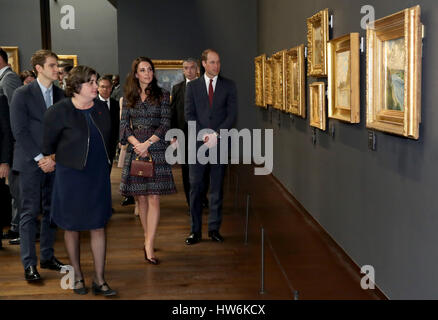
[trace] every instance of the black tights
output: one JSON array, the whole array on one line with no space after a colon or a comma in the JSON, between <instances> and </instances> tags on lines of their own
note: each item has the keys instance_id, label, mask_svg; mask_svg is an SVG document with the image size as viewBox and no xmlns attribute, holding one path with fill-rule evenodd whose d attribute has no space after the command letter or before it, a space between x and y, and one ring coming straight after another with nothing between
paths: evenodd
<instances>
[{"instance_id":1,"label":"black tights","mask_svg":"<svg viewBox=\"0 0 438 320\"><path fill-rule=\"evenodd\" d=\"M95 271L94 281L99 285L103 284L105 282L104 277L104 273L106 253L106 241L105 228L90 230L91 242L91 247L93 256ZM80 233L77 231L65 231L64 236L66 248L69 256L70 262L74 269L75 281L83 279L83 276L80 264Z\"/></svg>"}]
</instances>

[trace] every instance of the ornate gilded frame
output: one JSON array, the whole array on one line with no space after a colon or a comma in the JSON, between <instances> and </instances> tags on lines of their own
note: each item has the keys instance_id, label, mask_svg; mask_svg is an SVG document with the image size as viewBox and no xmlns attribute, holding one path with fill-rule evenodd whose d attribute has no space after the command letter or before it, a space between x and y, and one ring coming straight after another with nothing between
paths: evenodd
<instances>
[{"instance_id":1,"label":"ornate gilded frame","mask_svg":"<svg viewBox=\"0 0 438 320\"><path fill-rule=\"evenodd\" d=\"M73 67L76 67L78 64L78 60L77 55L57 55L58 57L58 65L60 62L64 62L73 65Z\"/></svg>"},{"instance_id":2,"label":"ornate gilded frame","mask_svg":"<svg viewBox=\"0 0 438 320\"><path fill-rule=\"evenodd\" d=\"M286 98L286 105L285 109L286 111L299 116L305 118L306 114L305 93L305 77L304 54L304 46L303 44L287 50L285 57L285 63L286 67L285 76L286 90L285 94Z\"/></svg>"},{"instance_id":3,"label":"ornate gilded frame","mask_svg":"<svg viewBox=\"0 0 438 320\"><path fill-rule=\"evenodd\" d=\"M315 82L309 85L310 115L310 126L318 128L324 131L326 128L325 93L325 82Z\"/></svg>"},{"instance_id":4,"label":"ornate gilded frame","mask_svg":"<svg viewBox=\"0 0 438 320\"><path fill-rule=\"evenodd\" d=\"M254 59L255 75L255 105L258 106L263 107L267 107L265 100L265 70L266 54L262 54Z\"/></svg>"},{"instance_id":5,"label":"ornate gilded frame","mask_svg":"<svg viewBox=\"0 0 438 320\"><path fill-rule=\"evenodd\" d=\"M266 105L273 105L273 62L272 58L267 58L265 62L264 83L264 91L265 95L264 96Z\"/></svg>"},{"instance_id":6,"label":"ornate gilded frame","mask_svg":"<svg viewBox=\"0 0 438 320\"><path fill-rule=\"evenodd\" d=\"M307 30L308 52L308 76L323 77L327 76L327 42L329 38L328 15L328 9L326 8L307 19ZM318 41L320 41L320 45L319 46Z\"/></svg>"},{"instance_id":7,"label":"ornate gilded frame","mask_svg":"<svg viewBox=\"0 0 438 320\"><path fill-rule=\"evenodd\" d=\"M367 82L366 99L367 103L366 122L367 127L373 129L391 133L414 139L419 139L419 125L421 121L421 76L422 54L422 25L420 19L421 10L419 6L414 6L378 20L374 21L374 28L369 24L367 28Z\"/></svg>"},{"instance_id":8,"label":"ornate gilded frame","mask_svg":"<svg viewBox=\"0 0 438 320\"><path fill-rule=\"evenodd\" d=\"M282 50L272 55L273 71L273 107L280 110L285 110L285 87L284 83L285 75L285 58L286 50Z\"/></svg>"},{"instance_id":9,"label":"ornate gilded frame","mask_svg":"<svg viewBox=\"0 0 438 320\"><path fill-rule=\"evenodd\" d=\"M16 73L19 75L20 73L19 57L18 52L18 46L1 46L1 47L8 55L8 62L11 66L11 69Z\"/></svg>"},{"instance_id":10,"label":"ornate gilded frame","mask_svg":"<svg viewBox=\"0 0 438 320\"><path fill-rule=\"evenodd\" d=\"M157 80L159 86L171 93L174 85L184 80L183 71L183 60L157 60L153 59L152 61L154 65L155 69L155 76Z\"/></svg>"},{"instance_id":11,"label":"ornate gilded frame","mask_svg":"<svg viewBox=\"0 0 438 320\"><path fill-rule=\"evenodd\" d=\"M329 41L327 45L328 61L328 117L351 123L360 123L360 71L359 48L359 33L351 33L349 34Z\"/></svg>"}]
</instances>

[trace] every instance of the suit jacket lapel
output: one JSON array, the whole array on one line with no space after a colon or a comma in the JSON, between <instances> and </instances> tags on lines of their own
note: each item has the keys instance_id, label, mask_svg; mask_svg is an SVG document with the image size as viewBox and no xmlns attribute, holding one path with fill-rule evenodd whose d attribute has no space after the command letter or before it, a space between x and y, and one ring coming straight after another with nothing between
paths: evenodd
<instances>
[{"instance_id":1,"label":"suit jacket lapel","mask_svg":"<svg viewBox=\"0 0 438 320\"><path fill-rule=\"evenodd\" d=\"M40 87L37 81L35 80L30 84L31 88L31 91L35 99L35 101L38 106L42 112L44 114L47 108L46 107L45 101Z\"/></svg>"},{"instance_id":2,"label":"suit jacket lapel","mask_svg":"<svg viewBox=\"0 0 438 320\"><path fill-rule=\"evenodd\" d=\"M222 88L223 90L221 78L219 76L216 83L215 91L214 89L213 99L212 108L215 106L215 101L217 101L217 99L218 95L222 93Z\"/></svg>"},{"instance_id":3,"label":"suit jacket lapel","mask_svg":"<svg viewBox=\"0 0 438 320\"><path fill-rule=\"evenodd\" d=\"M207 107L210 108L209 103L209 98L207 93L207 89L205 79L203 74L199 79L199 88L201 96Z\"/></svg>"}]
</instances>

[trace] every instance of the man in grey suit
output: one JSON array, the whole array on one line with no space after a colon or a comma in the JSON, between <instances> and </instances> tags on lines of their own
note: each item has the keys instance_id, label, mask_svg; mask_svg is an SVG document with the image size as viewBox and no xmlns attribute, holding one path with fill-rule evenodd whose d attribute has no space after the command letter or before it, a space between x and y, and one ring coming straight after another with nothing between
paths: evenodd
<instances>
[{"instance_id":1,"label":"man in grey suit","mask_svg":"<svg viewBox=\"0 0 438 320\"><path fill-rule=\"evenodd\" d=\"M46 111L52 104L64 98L64 92L52 84L58 78L58 58L53 52L46 50L39 50L32 55L31 62L38 79L17 89L13 97L10 109L12 131L16 141L12 168L20 172L20 187L22 203L22 211L20 217L21 258L25 271L25 280L34 281L41 279L36 267L37 261L35 244L37 217L42 207L42 215L40 237L40 267L53 270L60 270L63 264L55 258L53 247L55 239L56 228L50 224L50 206L55 164L51 157L42 155L43 118Z\"/></svg>"},{"instance_id":2,"label":"man in grey suit","mask_svg":"<svg viewBox=\"0 0 438 320\"><path fill-rule=\"evenodd\" d=\"M8 111L15 90L22 85L20 77L12 70L8 64L8 55L4 50L0 48L0 96L4 96L6 98L3 102ZM20 206L19 177L18 172L14 170L8 170L9 172L8 180L11 196L12 194L12 212L11 227L9 231L5 234L5 238L10 239L15 239L19 237L18 227L19 217L21 211ZM12 157L13 149L9 156ZM8 120L9 122L9 115Z\"/></svg>"},{"instance_id":3,"label":"man in grey suit","mask_svg":"<svg viewBox=\"0 0 438 320\"><path fill-rule=\"evenodd\" d=\"M220 68L220 58L218 53L210 48L202 53L201 61L205 71L204 75L188 84L186 89L185 104L185 111L186 121L196 121L196 136L201 129L209 129L211 133L204 135L203 140L196 143L196 152L203 143L209 147L209 152L217 152L220 160L219 149L216 145L220 138L220 129L231 129L237 117L237 90L233 81L223 77L219 76ZM210 210L208 224L208 236L214 241L220 242L224 240L219 231L222 219L223 182L226 165L219 161L215 164L210 164ZM191 233L185 242L189 245L197 243L202 239L202 217L201 198L203 187L203 176L206 166L196 159L196 164L189 164L190 183L191 187L190 194Z\"/></svg>"}]
</instances>

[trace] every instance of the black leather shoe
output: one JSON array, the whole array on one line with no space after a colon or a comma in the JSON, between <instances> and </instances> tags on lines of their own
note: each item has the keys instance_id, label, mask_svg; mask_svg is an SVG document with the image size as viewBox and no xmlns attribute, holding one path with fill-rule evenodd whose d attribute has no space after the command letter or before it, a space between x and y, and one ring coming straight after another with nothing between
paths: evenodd
<instances>
[{"instance_id":1,"label":"black leather shoe","mask_svg":"<svg viewBox=\"0 0 438 320\"><path fill-rule=\"evenodd\" d=\"M75 280L73 292L80 295L84 295L88 293L88 288L85 287L85 284L83 279L77 281L76 282Z\"/></svg>"},{"instance_id":2,"label":"black leather shoe","mask_svg":"<svg viewBox=\"0 0 438 320\"><path fill-rule=\"evenodd\" d=\"M125 206L135 204L135 202L134 197L130 196L131 197L125 197L125 199L121 202L121 206Z\"/></svg>"},{"instance_id":3,"label":"black leather shoe","mask_svg":"<svg viewBox=\"0 0 438 320\"><path fill-rule=\"evenodd\" d=\"M3 238L6 239L14 239L19 237L19 232L15 232L15 231L8 230L8 232L4 233L3 234Z\"/></svg>"},{"instance_id":4,"label":"black leather shoe","mask_svg":"<svg viewBox=\"0 0 438 320\"><path fill-rule=\"evenodd\" d=\"M192 245L197 243L200 242L202 237L201 234L197 233L191 233L187 239L186 237L185 243L188 245Z\"/></svg>"},{"instance_id":5,"label":"black leather shoe","mask_svg":"<svg viewBox=\"0 0 438 320\"><path fill-rule=\"evenodd\" d=\"M94 295L113 296L117 295L117 291L114 290L110 288L108 284L105 282L101 285L100 286L93 281L92 286L92 290ZM106 287L106 290L104 290L104 287Z\"/></svg>"},{"instance_id":6,"label":"black leather shoe","mask_svg":"<svg viewBox=\"0 0 438 320\"><path fill-rule=\"evenodd\" d=\"M51 260L43 261L40 262L40 267L44 269L48 269L53 270L60 271L62 267L64 264L62 263L54 257L53 256Z\"/></svg>"},{"instance_id":7,"label":"black leather shoe","mask_svg":"<svg viewBox=\"0 0 438 320\"><path fill-rule=\"evenodd\" d=\"M223 242L224 240L224 239L220 234L218 231L214 230L215 231L210 231L208 232L208 236L214 241L219 242Z\"/></svg>"},{"instance_id":8,"label":"black leather shoe","mask_svg":"<svg viewBox=\"0 0 438 320\"><path fill-rule=\"evenodd\" d=\"M31 266L25 269L25 280L30 281L36 281L41 280L41 277L37 270L36 266Z\"/></svg>"},{"instance_id":9,"label":"black leather shoe","mask_svg":"<svg viewBox=\"0 0 438 320\"><path fill-rule=\"evenodd\" d=\"M9 240L8 244L9 243L11 245L20 245L20 237L13 239Z\"/></svg>"}]
</instances>

